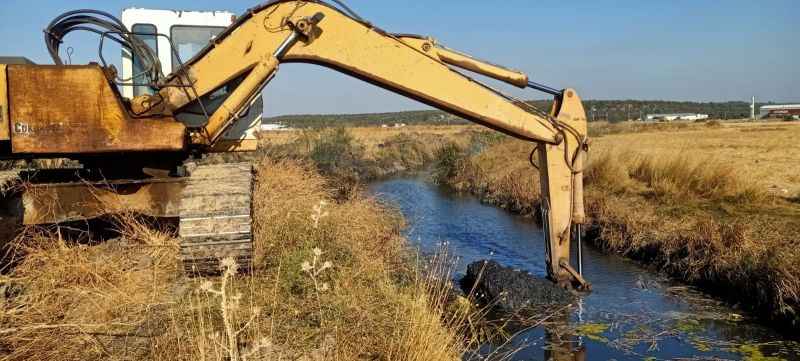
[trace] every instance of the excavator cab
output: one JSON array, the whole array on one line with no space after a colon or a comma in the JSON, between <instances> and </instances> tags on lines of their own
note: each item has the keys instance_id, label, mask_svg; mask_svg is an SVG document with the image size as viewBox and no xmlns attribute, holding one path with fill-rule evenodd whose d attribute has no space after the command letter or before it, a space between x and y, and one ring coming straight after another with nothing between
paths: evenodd
<instances>
[{"instance_id":1,"label":"excavator cab","mask_svg":"<svg viewBox=\"0 0 800 361\"><path fill-rule=\"evenodd\" d=\"M235 22L236 14L226 11L190 11L142 8L129 8L122 11L120 21L141 41L155 51L164 75L168 75L179 69L185 61L191 59L225 30ZM227 151L254 151L257 147L256 133L260 128L263 115L263 98L257 95L247 107L240 118L222 135L218 148ZM122 49L122 78L130 81L120 86L122 96L129 99L146 94L154 95L158 90L151 88L142 74L146 70L141 59L128 49ZM175 115L176 119L189 127L203 126L207 118L200 107L196 104ZM231 92L226 88L222 88L210 95L204 104L209 112L213 112Z\"/></svg>"}]
</instances>

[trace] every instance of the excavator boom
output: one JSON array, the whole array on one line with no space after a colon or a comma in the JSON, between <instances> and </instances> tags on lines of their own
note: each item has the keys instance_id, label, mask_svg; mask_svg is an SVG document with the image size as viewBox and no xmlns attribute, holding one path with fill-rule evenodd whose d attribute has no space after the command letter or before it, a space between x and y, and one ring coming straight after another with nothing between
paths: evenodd
<instances>
[{"instance_id":1,"label":"excavator boom","mask_svg":"<svg viewBox=\"0 0 800 361\"><path fill-rule=\"evenodd\" d=\"M179 112L180 108L218 89L222 85L244 76L253 89L241 89L242 97L246 99L267 82L277 69L279 63L310 63L328 67L516 137L531 140L552 143L558 143L558 130L544 117L536 116L488 87L452 69L446 63L462 65L468 69L498 78L519 86L527 83L527 77L523 74L478 61L459 53L441 47L432 40L391 34L345 14L333 7L321 2L283 0L271 2L251 10L206 48L186 64L184 69L176 71L160 93L167 101L166 106L173 112ZM298 43L288 48L282 46L306 25L308 34L300 34ZM212 121L205 130L213 135L222 131ZM316 16L321 16L318 24L307 24ZM183 84L193 84L193 89L186 88Z\"/></svg>"},{"instance_id":2,"label":"excavator boom","mask_svg":"<svg viewBox=\"0 0 800 361\"><path fill-rule=\"evenodd\" d=\"M341 9L322 1L306 0L274 0L249 10L203 49L168 76L152 86L158 92L138 96L126 102L105 83L95 87L103 91L105 101L98 114L91 116L97 129L124 130L108 136L125 135L138 129L129 125L150 122L162 129L178 132L185 128L186 144L180 144L179 137L171 136L169 145L155 144L163 148L176 147L203 152L226 151L220 148L221 139L274 76L282 63L310 63L333 69L517 138L535 143L541 177L542 215L547 247L549 277L561 285L589 286L570 265L571 225L583 223L582 167L587 148L585 112L578 94L573 89L557 90L531 82L526 74L483 61L446 47L429 37L388 33L364 20L346 8ZM554 104L550 112L543 112L505 95L469 77L461 70L481 74L521 88L533 88L554 95ZM41 68L9 68L11 98L28 98L28 92L19 90L25 79L50 76ZM102 72L83 69L85 75L70 75L73 70L55 68L50 71L75 84L79 76L100 76ZM207 120L204 124L182 124L180 114L201 109ZM131 151L132 144L122 139L102 151ZM114 113L114 127L101 115ZM210 100L223 89L226 93L223 100ZM59 151L80 152L72 146ZM40 119L44 115L34 114L27 118ZM23 139L21 134L11 134L12 144L15 137ZM132 39L132 48L142 47ZM73 113L80 110L79 106L69 110ZM36 152L47 153L37 147Z\"/></svg>"}]
</instances>

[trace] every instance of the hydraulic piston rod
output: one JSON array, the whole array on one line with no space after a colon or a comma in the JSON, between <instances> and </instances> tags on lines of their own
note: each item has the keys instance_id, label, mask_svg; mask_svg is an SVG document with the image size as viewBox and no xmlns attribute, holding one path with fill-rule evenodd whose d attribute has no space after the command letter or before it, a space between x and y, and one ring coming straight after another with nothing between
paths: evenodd
<instances>
[{"instance_id":1,"label":"hydraulic piston rod","mask_svg":"<svg viewBox=\"0 0 800 361\"><path fill-rule=\"evenodd\" d=\"M555 96L559 97L563 95L563 91L562 90L558 90L548 86L540 84L530 81L529 80L527 86L530 88L538 90Z\"/></svg>"}]
</instances>

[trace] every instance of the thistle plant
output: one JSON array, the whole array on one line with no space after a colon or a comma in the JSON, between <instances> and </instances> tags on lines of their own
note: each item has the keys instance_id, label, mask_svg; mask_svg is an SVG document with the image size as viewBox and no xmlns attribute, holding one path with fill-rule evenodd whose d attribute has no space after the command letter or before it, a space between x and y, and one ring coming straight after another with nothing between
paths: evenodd
<instances>
[{"instance_id":1,"label":"thistle plant","mask_svg":"<svg viewBox=\"0 0 800 361\"><path fill-rule=\"evenodd\" d=\"M316 295L319 307L320 322L322 323L323 319L321 297L320 299L320 294L329 290L329 286L327 282L320 283L319 277L324 271L333 267L333 263L331 261L327 261L320 263L320 259L323 254L321 249L316 247L312 251L313 253L313 257L311 261L306 261L301 264L302 271L308 275L313 281Z\"/></svg>"},{"instance_id":2,"label":"thistle plant","mask_svg":"<svg viewBox=\"0 0 800 361\"><path fill-rule=\"evenodd\" d=\"M326 211L323 211L323 208L327 205L327 201L321 200L318 205L313 206L313 212L311 216L313 222L313 229L319 229L319 223L321 219L328 216L330 214Z\"/></svg>"},{"instance_id":3,"label":"thistle plant","mask_svg":"<svg viewBox=\"0 0 800 361\"><path fill-rule=\"evenodd\" d=\"M234 312L240 308L240 302L242 298L242 294L237 292L233 293L231 282L238 272L238 265L236 261L233 257L226 257L220 261L220 268L223 272L219 288L214 288L214 284L210 281L206 281L201 284L200 290L218 298L225 331L225 336L227 343L226 350L228 354L228 359L232 361L237 361L242 360L238 346L238 336L250 326L260 312L260 308L253 306L250 318L241 328L237 329L234 326Z\"/></svg>"}]
</instances>

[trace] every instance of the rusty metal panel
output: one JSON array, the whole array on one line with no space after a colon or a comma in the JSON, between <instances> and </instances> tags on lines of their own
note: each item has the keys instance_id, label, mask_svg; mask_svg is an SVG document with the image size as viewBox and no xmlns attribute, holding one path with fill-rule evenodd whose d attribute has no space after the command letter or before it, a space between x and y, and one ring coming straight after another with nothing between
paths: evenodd
<instances>
[{"instance_id":1,"label":"rusty metal panel","mask_svg":"<svg viewBox=\"0 0 800 361\"><path fill-rule=\"evenodd\" d=\"M131 151L178 151L184 149L185 126L171 117L132 119L125 110L117 92L110 85L99 66L10 65L7 70L9 102L13 105L10 111L10 120L12 149L14 153L62 154L101 153Z\"/></svg>"},{"instance_id":2,"label":"rusty metal panel","mask_svg":"<svg viewBox=\"0 0 800 361\"><path fill-rule=\"evenodd\" d=\"M125 212L135 212L154 217L178 217L180 213L181 196L185 185L185 180L180 178L170 179L139 181L124 181L96 183L81 182L29 185L22 194L23 221L24 225L50 224L91 219L104 215Z\"/></svg>"},{"instance_id":3,"label":"rusty metal panel","mask_svg":"<svg viewBox=\"0 0 800 361\"><path fill-rule=\"evenodd\" d=\"M0 141L10 139L10 132L8 108L9 105L8 100L7 87L6 64L0 64Z\"/></svg>"}]
</instances>

